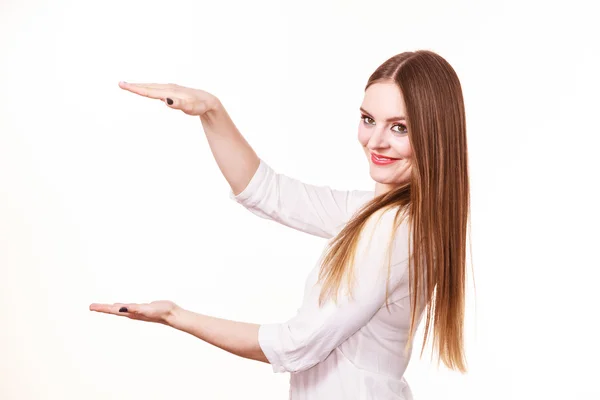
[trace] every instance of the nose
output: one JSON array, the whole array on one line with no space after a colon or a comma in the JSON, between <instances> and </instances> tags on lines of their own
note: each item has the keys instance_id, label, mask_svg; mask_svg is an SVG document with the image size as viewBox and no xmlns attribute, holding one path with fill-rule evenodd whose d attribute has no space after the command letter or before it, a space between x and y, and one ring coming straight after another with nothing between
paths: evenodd
<instances>
[{"instance_id":1,"label":"nose","mask_svg":"<svg viewBox=\"0 0 600 400\"><path fill-rule=\"evenodd\" d=\"M380 128L373 129L372 134L369 139L367 143L367 148L372 149L380 149L389 147L389 146L386 134L384 127Z\"/></svg>"}]
</instances>

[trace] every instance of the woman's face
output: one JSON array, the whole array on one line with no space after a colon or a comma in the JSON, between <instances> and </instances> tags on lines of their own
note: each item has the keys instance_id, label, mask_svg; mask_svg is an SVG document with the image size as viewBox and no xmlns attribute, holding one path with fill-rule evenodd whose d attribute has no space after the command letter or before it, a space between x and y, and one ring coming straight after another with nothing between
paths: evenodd
<instances>
[{"instance_id":1,"label":"woman's face","mask_svg":"<svg viewBox=\"0 0 600 400\"><path fill-rule=\"evenodd\" d=\"M358 132L358 139L364 150L370 166L370 175L377 182L376 189L376 195L384 193L392 189L399 184L406 182L410 179L412 153L406 125L405 105L401 92L395 83L374 83L367 89L360 109L361 115Z\"/></svg>"}]
</instances>

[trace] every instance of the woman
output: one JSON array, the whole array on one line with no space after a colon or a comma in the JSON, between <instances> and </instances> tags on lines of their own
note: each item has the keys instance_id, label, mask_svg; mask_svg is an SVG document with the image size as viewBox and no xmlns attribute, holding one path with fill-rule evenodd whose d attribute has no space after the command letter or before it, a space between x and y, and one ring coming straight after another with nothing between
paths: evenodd
<instances>
[{"instance_id":1,"label":"woman","mask_svg":"<svg viewBox=\"0 0 600 400\"><path fill-rule=\"evenodd\" d=\"M230 321L188 311L169 301L158 301L147 304L91 304L91 310L172 326L239 356L271 364L275 372L291 372L290 399L412 399L412 394L403 376L409 362L414 334L425 311L426 319L424 344L432 330L434 350L448 367L464 372L463 330L466 234L469 206L469 186L464 105L460 83L452 67L441 56L429 51L399 53L382 64L369 79L362 104L358 138L369 162L370 174L375 182L375 191L343 191L307 184L276 172L256 154L241 135L218 99L207 92L169 84L120 84L121 88L143 96L163 100L170 107L200 118L212 152L231 189L231 197L257 215L307 233L330 239L319 261L307 278L303 303L296 316L283 323L262 325Z\"/></svg>"}]
</instances>

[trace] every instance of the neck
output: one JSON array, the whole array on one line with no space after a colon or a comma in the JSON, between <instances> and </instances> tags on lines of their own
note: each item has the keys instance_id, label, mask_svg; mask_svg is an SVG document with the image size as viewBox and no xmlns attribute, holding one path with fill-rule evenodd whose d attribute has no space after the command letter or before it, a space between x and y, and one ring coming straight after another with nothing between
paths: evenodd
<instances>
[{"instance_id":1,"label":"neck","mask_svg":"<svg viewBox=\"0 0 600 400\"><path fill-rule=\"evenodd\" d=\"M375 197L386 193L392 190L393 188L393 186L388 184L384 184L382 183L376 182L375 187Z\"/></svg>"}]
</instances>

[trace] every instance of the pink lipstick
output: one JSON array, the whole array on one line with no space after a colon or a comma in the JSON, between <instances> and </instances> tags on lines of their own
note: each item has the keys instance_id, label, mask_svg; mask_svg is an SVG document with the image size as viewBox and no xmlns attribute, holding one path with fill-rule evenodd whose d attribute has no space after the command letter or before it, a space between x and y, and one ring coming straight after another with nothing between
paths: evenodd
<instances>
[{"instance_id":1,"label":"pink lipstick","mask_svg":"<svg viewBox=\"0 0 600 400\"><path fill-rule=\"evenodd\" d=\"M379 165L388 165L400 159L396 158L392 158L383 156L372 152L371 155L371 159L374 164Z\"/></svg>"}]
</instances>

